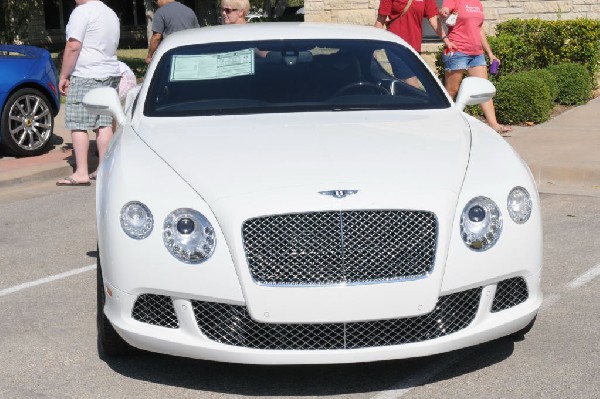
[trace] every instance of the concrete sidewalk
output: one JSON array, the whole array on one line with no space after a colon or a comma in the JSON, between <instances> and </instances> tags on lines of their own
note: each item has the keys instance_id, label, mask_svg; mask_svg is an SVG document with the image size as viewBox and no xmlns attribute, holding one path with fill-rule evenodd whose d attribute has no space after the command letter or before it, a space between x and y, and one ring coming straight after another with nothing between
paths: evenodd
<instances>
[{"instance_id":1,"label":"concrete sidewalk","mask_svg":"<svg viewBox=\"0 0 600 399\"><path fill-rule=\"evenodd\" d=\"M529 165L541 192L570 192L574 190L585 194L600 195L600 96L584 105L570 110L545 123L530 127L515 127L506 139ZM63 106L55 122L53 147L48 153L34 157L24 158L0 157L0 187L5 189L17 184L63 178L72 174L74 162L70 132L64 127L64 108ZM98 160L90 150L90 168L95 168ZM92 144L96 138L91 134Z\"/></svg>"}]
</instances>

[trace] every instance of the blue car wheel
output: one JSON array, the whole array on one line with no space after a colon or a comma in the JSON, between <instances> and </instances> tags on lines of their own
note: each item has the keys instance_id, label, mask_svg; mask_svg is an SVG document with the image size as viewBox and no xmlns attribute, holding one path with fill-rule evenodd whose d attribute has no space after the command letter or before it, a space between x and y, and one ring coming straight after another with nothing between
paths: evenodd
<instances>
[{"instance_id":1,"label":"blue car wheel","mask_svg":"<svg viewBox=\"0 0 600 399\"><path fill-rule=\"evenodd\" d=\"M36 89L30 88L24 88L17 91L8 98L2 113L1 126L2 138L1 142L3 149L16 156L27 156L38 155L47 150L52 135L54 120L50 103L46 96Z\"/></svg>"}]
</instances>

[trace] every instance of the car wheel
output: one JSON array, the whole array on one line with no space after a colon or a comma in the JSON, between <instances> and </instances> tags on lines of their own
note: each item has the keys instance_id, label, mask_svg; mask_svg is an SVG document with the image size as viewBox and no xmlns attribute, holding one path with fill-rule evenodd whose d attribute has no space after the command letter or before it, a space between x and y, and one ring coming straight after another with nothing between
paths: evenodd
<instances>
[{"instance_id":1,"label":"car wheel","mask_svg":"<svg viewBox=\"0 0 600 399\"><path fill-rule=\"evenodd\" d=\"M105 296L105 292L101 266L99 250L97 253L97 337L97 346L99 355L101 358L105 355L112 357L116 357L125 356L131 353L133 348L120 337L104 313Z\"/></svg>"},{"instance_id":2,"label":"car wheel","mask_svg":"<svg viewBox=\"0 0 600 399\"><path fill-rule=\"evenodd\" d=\"M53 131L54 119L50 103L45 95L33 88L25 88L17 91L9 97L3 109L0 129L2 133L2 147L15 156L32 156L41 154L48 148Z\"/></svg>"}]
</instances>

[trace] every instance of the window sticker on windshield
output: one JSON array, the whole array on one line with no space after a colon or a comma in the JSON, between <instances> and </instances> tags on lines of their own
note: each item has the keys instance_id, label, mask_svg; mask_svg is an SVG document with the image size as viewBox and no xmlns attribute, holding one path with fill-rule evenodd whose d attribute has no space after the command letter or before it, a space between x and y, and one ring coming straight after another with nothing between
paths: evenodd
<instances>
[{"instance_id":1,"label":"window sticker on windshield","mask_svg":"<svg viewBox=\"0 0 600 399\"><path fill-rule=\"evenodd\" d=\"M170 75L170 81L204 80L211 79L217 79L254 74L254 49L247 49L238 51L223 53L203 55L174 55Z\"/></svg>"}]
</instances>

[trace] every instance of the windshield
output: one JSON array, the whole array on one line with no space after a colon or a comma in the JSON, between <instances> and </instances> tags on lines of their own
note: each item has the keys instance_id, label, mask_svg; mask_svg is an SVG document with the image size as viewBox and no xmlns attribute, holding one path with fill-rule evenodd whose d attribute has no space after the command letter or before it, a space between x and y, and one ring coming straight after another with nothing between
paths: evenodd
<instances>
[{"instance_id":1,"label":"windshield","mask_svg":"<svg viewBox=\"0 0 600 399\"><path fill-rule=\"evenodd\" d=\"M414 54L400 44L366 40L283 40L217 43L185 46L170 50L161 58L151 82L143 113L148 116L180 116L354 110L429 109L450 107L449 103L431 74Z\"/></svg>"}]
</instances>

